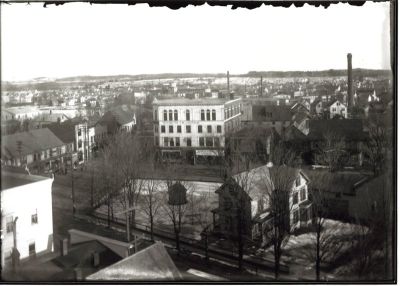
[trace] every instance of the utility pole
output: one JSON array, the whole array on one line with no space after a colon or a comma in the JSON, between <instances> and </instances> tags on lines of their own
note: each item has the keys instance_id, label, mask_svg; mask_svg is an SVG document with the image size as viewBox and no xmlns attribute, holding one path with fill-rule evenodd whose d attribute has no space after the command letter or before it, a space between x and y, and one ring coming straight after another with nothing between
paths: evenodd
<instances>
[{"instance_id":1,"label":"utility pole","mask_svg":"<svg viewBox=\"0 0 400 286\"><path fill-rule=\"evenodd\" d=\"M71 181L72 191L71 189L72 193L72 204L73 216L74 216L76 212L75 205L75 198L74 181L74 167L71 159L71 177L72 183Z\"/></svg>"}]
</instances>

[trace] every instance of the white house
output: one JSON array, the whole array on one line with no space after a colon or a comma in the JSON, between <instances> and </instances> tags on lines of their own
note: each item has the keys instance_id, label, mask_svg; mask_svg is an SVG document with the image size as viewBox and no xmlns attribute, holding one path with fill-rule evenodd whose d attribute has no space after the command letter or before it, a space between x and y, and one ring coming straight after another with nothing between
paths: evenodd
<instances>
[{"instance_id":1,"label":"white house","mask_svg":"<svg viewBox=\"0 0 400 286\"><path fill-rule=\"evenodd\" d=\"M342 118L347 118L347 106L338 100L334 101L329 104L329 109L330 117L331 119L337 116L344 117Z\"/></svg>"},{"instance_id":2,"label":"white house","mask_svg":"<svg viewBox=\"0 0 400 286\"><path fill-rule=\"evenodd\" d=\"M53 178L39 176L2 170L1 179L1 243L1 262L2 268L7 267L12 263L12 251L15 246L20 260L28 259L28 258L39 254L53 251L53 230L52 207L52 188Z\"/></svg>"}]
</instances>

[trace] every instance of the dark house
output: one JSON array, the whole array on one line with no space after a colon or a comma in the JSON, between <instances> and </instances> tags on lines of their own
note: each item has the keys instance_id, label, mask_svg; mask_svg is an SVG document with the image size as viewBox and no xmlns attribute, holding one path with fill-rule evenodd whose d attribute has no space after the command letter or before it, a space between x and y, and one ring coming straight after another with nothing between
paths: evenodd
<instances>
[{"instance_id":1,"label":"dark house","mask_svg":"<svg viewBox=\"0 0 400 286\"><path fill-rule=\"evenodd\" d=\"M219 203L218 208L213 210L213 217L214 231L219 233L227 237L236 237L241 234L241 235L251 237L252 222L251 219L251 198L233 178L229 178L222 186L217 189L215 193L218 194L218 199Z\"/></svg>"},{"instance_id":2,"label":"dark house","mask_svg":"<svg viewBox=\"0 0 400 286\"><path fill-rule=\"evenodd\" d=\"M120 106L106 112L99 120L95 125L102 125L107 127L107 134L113 134L118 131L122 131L131 132L133 128L136 124L136 116L134 111L128 106L124 105L125 106Z\"/></svg>"},{"instance_id":3,"label":"dark house","mask_svg":"<svg viewBox=\"0 0 400 286\"><path fill-rule=\"evenodd\" d=\"M356 172L330 172L323 170L307 170L306 172L311 180L310 187L311 198L317 192L321 196L323 205L325 208L324 216L334 219L351 220L366 220L372 211L376 210L381 205L384 194L392 190L391 181L385 174L378 177L374 177Z\"/></svg>"}]
</instances>

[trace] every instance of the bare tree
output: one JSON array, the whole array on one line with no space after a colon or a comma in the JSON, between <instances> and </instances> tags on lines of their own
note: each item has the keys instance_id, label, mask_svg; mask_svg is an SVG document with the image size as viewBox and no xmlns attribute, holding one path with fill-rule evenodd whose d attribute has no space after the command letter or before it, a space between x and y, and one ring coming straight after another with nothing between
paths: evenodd
<instances>
[{"instance_id":1,"label":"bare tree","mask_svg":"<svg viewBox=\"0 0 400 286\"><path fill-rule=\"evenodd\" d=\"M164 182L166 191L163 192L163 202L162 207L168 217L172 223L175 236L176 246L179 254L180 250L180 235L185 218L185 214L187 210L187 206L186 191L192 191L191 188L192 186L181 180L176 179L176 175L181 169L179 165L166 163L165 166L165 177ZM178 202L173 201L171 195L173 191L173 188L178 188L178 191L182 191L182 187L186 189L185 193L185 197L180 197Z\"/></svg>"},{"instance_id":2,"label":"bare tree","mask_svg":"<svg viewBox=\"0 0 400 286\"><path fill-rule=\"evenodd\" d=\"M272 231L266 234L270 238L273 245L274 259L275 265L274 269L275 275L275 279L279 279L280 267L280 263L282 255L282 250L290 235L290 216L292 205L291 201L292 191L297 173L295 169L283 165L281 166L276 166L266 169L265 172L263 182L263 188L265 199L268 203L271 219L271 225Z\"/></svg>"},{"instance_id":3,"label":"bare tree","mask_svg":"<svg viewBox=\"0 0 400 286\"><path fill-rule=\"evenodd\" d=\"M150 232L151 240L154 240L154 221L157 216L159 212L158 213L162 201L159 195L159 187L160 183L156 180L152 179L148 179L145 183L143 197L144 205L143 210L147 216L149 221L150 227Z\"/></svg>"},{"instance_id":4,"label":"bare tree","mask_svg":"<svg viewBox=\"0 0 400 286\"><path fill-rule=\"evenodd\" d=\"M338 256L344 246L342 239L335 233L340 227L337 225L328 225L326 218L328 214L328 210L324 198L323 192L328 181L327 176L330 176L325 172L320 172L312 177L312 188L309 188L309 191L312 195L313 225L313 229L312 233L313 237L313 242L310 246L305 248L305 253L311 260L315 261L315 266L316 280L321 281L321 264L326 263L333 262L334 258Z\"/></svg>"},{"instance_id":5,"label":"bare tree","mask_svg":"<svg viewBox=\"0 0 400 286\"><path fill-rule=\"evenodd\" d=\"M368 129L368 137L362 148L367 159L372 168L375 175L381 174L386 166L386 160L388 148L388 142L386 126L383 120L375 116L366 121L366 125Z\"/></svg>"},{"instance_id":6,"label":"bare tree","mask_svg":"<svg viewBox=\"0 0 400 286\"><path fill-rule=\"evenodd\" d=\"M331 131L327 131L323 136L324 140L322 143L322 148L321 146L319 152L320 158L322 163L327 165L332 173L333 172L338 170L342 168L348 159L348 153L346 150L346 143L344 137L343 137L336 133Z\"/></svg>"},{"instance_id":7,"label":"bare tree","mask_svg":"<svg viewBox=\"0 0 400 286\"><path fill-rule=\"evenodd\" d=\"M360 208L356 220L356 224L353 228L353 233L351 249L351 254L353 258L353 271L357 274L359 279L374 279L378 278L382 279L382 270L384 273L384 278L389 280L393 279L389 266L392 262L392 257L390 257L390 250L392 243L390 240L392 236L394 216L393 209L393 190L391 184L391 173L373 179L370 183L371 189L365 192L361 199L363 208Z\"/></svg>"}]
</instances>

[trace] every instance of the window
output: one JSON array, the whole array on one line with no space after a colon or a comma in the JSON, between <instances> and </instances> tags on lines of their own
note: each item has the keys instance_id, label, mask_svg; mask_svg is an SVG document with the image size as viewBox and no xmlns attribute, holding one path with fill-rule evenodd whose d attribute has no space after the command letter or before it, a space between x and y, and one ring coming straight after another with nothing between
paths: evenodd
<instances>
[{"instance_id":1,"label":"window","mask_svg":"<svg viewBox=\"0 0 400 286\"><path fill-rule=\"evenodd\" d=\"M210 115L210 110L207 110L207 121L210 121L211 120Z\"/></svg>"},{"instance_id":2,"label":"window","mask_svg":"<svg viewBox=\"0 0 400 286\"><path fill-rule=\"evenodd\" d=\"M167 121L167 111L165 110L163 111L163 115L164 119L163 117L164 121Z\"/></svg>"},{"instance_id":3,"label":"window","mask_svg":"<svg viewBox=\"0 0 400 286\"><path fill-rule=\"evenodd\" d=\"M180 139L181 138L177 137L175 139L175 144L178 148L180 145Z\"/></svg>"},{"instance_id":4,"label":"window","mask_svg":"<svg viewBox=\"0 0 400 286\"><path fill-rule=\"evenodd\" d=\"M205 121L203 120L205 120L205 116L203 108L201 111L201 120Z\"/></svg>"},{"instance_id":5,"label":"window","mask_svg":"<svg viewBox=\"0 0 400 286\"><path fill-rule=\"evenodd\" d=\"M187 147L191 147L192 146L191 139L192 138L187 138L186 143L187 143Z\"/></svg>"},{"instance_id":6,"label":"window","mask_svg":"<svg viewBox=\"0 0 400 286\"><path fill-rule=\"evenodd\" d=\"M181 127L179 124L177 127L177 133L181 133L182 132Z\"/></svg>"},{"instance_id":7,"label":"window","mask_svg":"<svg viewBox=\"0 0 400 286\"><path fill-rule=\"evenodd\" d=\"M36 253L35 246L35 242L31 243L29 245L29 255L34 255Z\"/></svg>"},{"instance_id":8,"label":"window","mask_svg":"<svg viewBox=\"0 0 400 286\"><path fill-rule=\"evenodd\" d=\"M174 140L171 136L171 138L169 138L170 146L173 147L174 145Z\"/></svg>"},{"instance_id":9,"label":"window","mask_svg":"<svg viewBox=\"0 0 400 286\"><path fill-rule=\"evenodd\" d=\"M164 137L164 146L168 146L168 137Z\"/></svg>"},{"instance_id":10,"label":"window","mask_svg":"<svg viewBox=\"0 0 400 286\"><path fill-rule=\"evenodd\" d=\"M202 127L200 124L198 127L198 133L202 133Z\"/></svg>"},{"instance_id":11,"label":"window","mask_svg":"<svg viewBox=\"0 0 400 286\"><path fill-rule=\"evenodd\" d=\"M199 140L199 144L200 146L204 146L204 137L200 137Z\"/></svg>"},{"instance_id":12,"label":"window","mask_svg":"<svg viewBox=\"0 0 400 286\"><path fill-rule=\"evenodd\" d=\"M170 125L169 128L169 133L173 133L174 132L173 128L174 129L172 125Z\"/></svg>"},{"instance_id":13,"label":"window","mask_svg":"<svg viewBox=\"0 0 400 286\"><path fill-rule=\"evenodd\" d=\"M176 110L174 110L174 120L177 121L178 119L178 111Z\"/></svg>"},{"instance_id":14,"label":"window","mask_svg":"<svg viewBox=\"0 0 400 286\"><path fill-rule=\"evenodd\" d=\"M190 121L190 111L188 110L186 110L186 120L189 121Z\"/></svg>"},{"instance_id":15,"label":"window","mask_svg":"<svg viewBox=\"0 0 400 286\"><path fill-rule=\"evenodd\" d=\"M222 133L222 129L221 125L217 125L217 133Z\"/></svg>"},{"instance_id":16,"label":"window","mask_svg":"<svg viewBox=\"0 0 400 286\"><path fill-rule=\"evenodd\" d=\"M186 133L191 133L191 126L190 125L186 125Z\"/></svg>"},{"instance_id":17,"label":"window","mask_svg":"<svg viewBox=\"0 0 400 286\"><path fill-rule=\"evenodd\" d=\"M156 109L154 112L154 120L157 121L158 120L157 111Z\"/></svg>"},{"instance_id":18,"label":"window","mask_svg":"<svg viewBox=\"0 0 400 286\"><path fill-rule=\"evenodd\" d=\"M211 137L207 137L206 140L206 146L208 147L212 147L213 145L213 138Z\"/></svg>"},{"instance_id":19,"label":"window","mask_svg":"<svg viewBox=\"0 0 400 286\"><path fill-rule=\"evenodd\" d=\"M300 176L299 175L296 179L296 187L300 186L301 182Z\"/></svg>"},{"instance_id":20,"label":"window","mask_svg":"<svg viewBox=\"0 0 400 286\"><path fill-rule=\"evenodd\" d=\"M336 108L332 108L332 112L336 112Z\"/></svg>"},{"instance_id":21,"label":"window","mask_svg":"<svg viewBox=\"0 0 400 286\"><path fill-rule=\"evenodd\" d=\"M79 128L78 132L78 136L81 136L81 130Z\"/></svg>"},{"instance_id":22,"label":"window","mask_svg":"<svg viewBox=\"0 0 400 286\"><path fill-rule=\"evenodd\" d=\"M157 135L155 138L155 145L158 146L159 146L159 140L158 142L159 139Z\"/></svg>"},{"instance_id":23,"label":"window","mask_svg":"<svg viewBox=\"0 0 400 286\"><path fill-rule=\"evenodd\" d=\"M301 201L303 201L307 199L306 194L305 188L301 189L300 193Z\"/></svg>"},{"instance_id":24,"label":"window","mask_svg":"<svg viewBox=\"0 0 400 286\"><path fill-rule=\"evenodd\" d=\"M215 137L214 140L214 146L216 147L220 147L220 141L218 137Z\"/></svg>"},{"instance_id":25,"label":"window","mask_svg":"<svg viewBox=\"0 0 400 286\"><path fill-rule=\"evenodd\" d=\"M169 121L172 121L173 119L172 109L171 111L170 109L168 113L169 115Z\"/></svg>"},{"instance_id":26,"label":"window","mask_svg":"<svg viewBox=\"0 0 400 286\"><path fill-rule=\"evenodd\" d=\"M207 131L208 133L212 133L212 126L210 125L207 126Z\"/></svg>"},{"instance_id":27,"label":"window","mask_svg":"<svg viewBox=\"0 0 400 286\"><path fill-rule=\"evenodd\" d=\"M9 233L13 232L14 228L13 218L14 217L10 216L6 218L6 232Z\"/></svg>"},{"instance_id":28,"label":"window","mask_svg":"<svg viewBox=\"0 0 400 286\"><path fill-rule=\"evenodd\" d=\"M293 213L293 224L297 224L299 220L299 217L298 210L294 210Z\"/></svg>"},{"instance_id":29,"label":"window","mask_svg":"<svg viewBox=\"0 0 400 286\"><path fill-rule=\"evenodd\" d=\"M298 192L295 192L293 195L293 204L297 204L298 202Z\"/></svg>"},{"instance_id":30,"label":"window","mask_svg":"<svg viewBox=\"0 0 400 286\"><path fill-rule=\"evenodd\" d=\"M161 127L161 133L165 133L165 127L163 124Z\"/></svg>"},{"instance_id":31,"label":"window","mask_svg":"<svg viewBox=\"0 0 400 286\"><path fill-rule=\"evenodd\" d=\"M32 226L34 224L38 224L38 218L37 211L36 209L36 213L31 215L31 222Z\"/></svg>"},{"instance_id":32,"label":"window","mask_svg":"<svg viewBox=\"0 0 400 286\"><path fill-rule=\"evenodd\" d=\"M78 148L81 148L82 146L82 140L79 140L78 143ZM51 156L51 155L50 154L50 156Z\"/></svg>"},{"instance_id":33,"label":"window","mask_svg":"<svg viewBox=\"0 0 400 286\"><path fill-rule=\"evenodd\" d=\"M155 125L154 128L154 132L157 133L158 133L158 125Z\"/></svg>"},{"instance_id":34,"label":"window","mask_svg":"<svg viewBox=\"0 0 400 286\"><path fill-rule=\"evenodd\" d=\"M213 108L212 113L212 120L215 121L216 119L216 112Z\"/></svg>"}]
</instances>

